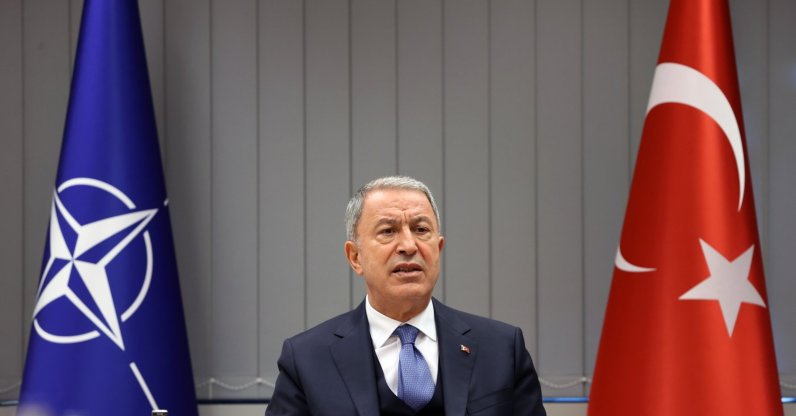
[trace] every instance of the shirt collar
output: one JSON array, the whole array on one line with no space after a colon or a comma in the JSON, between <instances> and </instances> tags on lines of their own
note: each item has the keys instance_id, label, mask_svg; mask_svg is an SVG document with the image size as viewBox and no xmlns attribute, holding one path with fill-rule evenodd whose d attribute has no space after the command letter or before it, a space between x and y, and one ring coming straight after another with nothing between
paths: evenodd
<instances>
[{"instance_id":1,"label":"shirt collar","mask_svg":"<svg viewBox=\"0 0 796 416\"><path fill-rule=\"evenodd\" d=\"M366 295L366 314L368 319L371 338L373 342L374 348L379 348L385 345L393 334L396 328L404 323L393 319L381 313L372 307ZM420 313L405 323L415 327L427 337L435 342L437 341L436 328L434 316L433 302L429 301L428 306Z\"/></svg>"}]
</instances>

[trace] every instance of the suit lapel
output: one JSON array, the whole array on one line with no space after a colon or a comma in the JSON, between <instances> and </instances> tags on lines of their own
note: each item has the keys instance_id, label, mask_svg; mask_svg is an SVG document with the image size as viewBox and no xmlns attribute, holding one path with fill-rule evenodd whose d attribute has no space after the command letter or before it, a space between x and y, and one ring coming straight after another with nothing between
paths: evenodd
<instances>
[{"instance_id":1,"label":"suit lapel","mask_svg":"<svg viewBox=\"0 0 796 416\"><path fill-rule=\"evenodd\" d=\"M470 381L474 364L478 350L477 342L465 335L470 329L468 325L457 317L451 310L434 299L434 309L439 341L440 371L442 378L445 409L446 414L465 414L468 398ZM463 351L464 347L468 349L470 353Z\"/></svg>"},{"instance_id":2,"label":"suit lapel","mask_svg":"<svg viewBox=\"0 0 796 416\"><path fill-rule=\"evenodd\" d=\"M379 413L378 396L375 380L375 370L372 355L372 343L369 333L369 329L363 301L350 315L351 319L335 331L335 335L341 339L329 347L336 366L347 388L357 410L360 415L371 415Z\"/></svg>"}]
</instances>

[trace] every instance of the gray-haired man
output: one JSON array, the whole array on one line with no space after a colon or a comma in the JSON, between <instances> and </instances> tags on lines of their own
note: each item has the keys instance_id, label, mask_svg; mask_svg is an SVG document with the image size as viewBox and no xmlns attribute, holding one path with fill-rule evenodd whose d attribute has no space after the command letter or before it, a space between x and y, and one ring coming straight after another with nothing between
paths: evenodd
<instances>
[{"instance_id":1,"label":"gray-haired man","mask_svg":"<svg viewBox=\"0 0 796 416\"><path fill-rule=\"evenodd\" d=\"M445 242L439 228L439 214L432 194L424 184L410 177L395 176L376 179L361 188L350 200L346 212L347 239L344 252L352 269L366 280L367 298L354 310L334 318L285 341L278 364L280 372L267 415L511 415L545 415L538 378L519 328L452 309L440 303L431 296L440 272L440 255Z\"/></svg>"}]
</instances>

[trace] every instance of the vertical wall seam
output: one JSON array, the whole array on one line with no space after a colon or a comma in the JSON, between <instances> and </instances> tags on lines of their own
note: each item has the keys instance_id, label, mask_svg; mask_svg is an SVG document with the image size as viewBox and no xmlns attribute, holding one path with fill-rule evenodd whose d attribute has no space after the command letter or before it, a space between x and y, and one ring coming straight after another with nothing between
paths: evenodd
<instances>
[{"instance_id":1,"label":"vertical wall seam","mask_svg":"<svg viewBox=\"0 0 796 416\"><path fill-rule=\"evenodd\" d=\"M347 33L348 83L347 87L348 93L348 102L347 104L348 112L347 116L348 120L348 181L349 185L348 190L348 196L353 195L354 182L353 167L354 163L353 150L353 59L352 20L352 0L347 0ZM349 276L348 283L349 309L354 309L354 295L353 297L354 286L353 282L355 278L352 269L348 268L347 273Z\"/></svg>"},{"instance_id":2,"label":"vertical wall seam","mask_svg":"<svg viewBox=\"0 0 796 416\"><path fill-rule=\"evenodd\" d=\"M303 285L303 306L304 312L303 321L304 329L308 328L308 258L307 254L308 244L307 221L308 217L307 212L307 184L308 180L307 163L307 62L307 19L306 12L307 4L306 0L302 0L302 101L302 109L303 113L302 126L302 143L303 173L303 199L302 203L303 207L303 276L304 280Z\"/></svg>"},{"instance_id":3,"label":"vertical wall seam","mask_svg":"<svg viewBox=\"0 0 796 416\"><path fill-rule=\"evenodd\" d=\"M21 153L20 176L22 196L20 203L22 227L21 240L22 253L21 260L21 286L22 292L20 298L23 302L20 302L21 315L23 319L19 329L21 333L20 340L21 361L24 365L26 355L25 342L25 332L27 317L25 313L25 305L27 281L27 266L25 260L25 251L27 240L26 225L27 218L25 207L25 200L26 188L25 184L27 175L25 175L26 163L26 139L26 109L25 105L26 101L25 66L25 1L19 0L20 8L20 71L21 93L20 99L21 117Z\"/></svg>"},{"instance_id":4,"label":"vertical wall seam","mask_svg":"<svg viewBox=\"0 0 796 416\"><path fill-rule=\"evenodd\" d=\"M261 304L260 298L261 280L261 229L262 222L261 213L261 188L260 183L261 179L261 165L260 161L261 153L261 128L260 130L261 102L260 65L260 1L254 0L255 6L254 20L255 28L255 92L256 96L255 103L256 110L255 115L255 151L257 163L255 167L256 173L256 200L255 204L256 210L256 238L255 285L257 297L256 303L255 329L257 336L255 341L256 345L255 355L256 357L256 374L260 378L262 368L261 351L262 330L260 332ZM262 386L258 385L258 389L262 391Z\"/></svg>"},{"instance_id":5,"label":"vertical wall seam","mask_svg":"<svg viewBox=\"0 0 796 416\"><path fill-rule=\"evenodd\" d=\"M534 176L533 180L534 184L534 199L533 203L534 207L534 251L533 255L534 259L534 316L535 326L534 342L535 353L538 358L540 354L539 331L540 326L539 289L539 196L539 157L538 153L539 149L538 104L538 83L539 79L538 56L538 38L539 34L538 1L534 1L533 10L534 18L533 31L533 114L533 142Z\"/></svg>"},{"instance_id":6,"label":"vertical wall seam","mask_svg":"<svg viewBox=\"0 0 796 416\"><path fill-rule=\"evenodd\" d=\"M72 9L73 5L72 0L68 0L67 5L67 51L68 71L71 80L72 69L73 67L72 51L77 49L73 47L73 43L72 41L73 37L72 24Z\"/></svg>"},{"instance_id":7,"label":"vertical wall seam","mask_svg":"<svg viewBox=\"0 0 796 416\"><path fill-rule=\"evenodd\" d=\"M769 249L763 252L764 265L770 264L768 260L770 259L769 252L771 247L769 227L770 221L769 201L770 197L770 172L771 168L770 161L770 126L771 122L770 107L771 85L771 57L770 53L771 27L771 10L770 1L766 0L764 4L765 11L764 16L765 39L763 51L764 57L764 84L762 106L765 119L763 126L762 142L763 148L763 165L767 168L761 169L763 177L761 182L763 187L762 192L763 197L761 210L763 214L763 235L764 246Z\"/></svg>"},{"instance_id":8,"label":"vertical wall seam","mask_svg":"<svg viewBox=\"0 0 796 416\"><path fill-rule=\"evenodd\" d=\"M632 51L632 19L633 9L631 0L626 0L627 14L626 28L627 32L627 37L626 46L628 59L626 67L627 71L627 98L627 144L626 148L627 154L627 196L629 199L629 189L632 182L633 165L632 144L633 139L632 122L633 119L632 114L632 94L633 90L632 75L633 66Z\"/></svg>"},{"instance_id":9,"label":"vertical wall seam","mask_svg":"<svg viewBox=\"0 0 796 416\"><path fill-rule=\"evenodd\" d=\"M441 154L442 158L441 163L441 182L443 207L447 212L446 172L446 100L447 91L446 84L446 26L445 22L446 10L446 0L441 0L440 26L441 36L441 69L440 73L441 89ZM443 266L442 291L442 303L446 302L447 296L447 256L443 256L442 260ZM446 225L447 213L442 218L442 223ZM442 228L444 230L448 228L443 225Z\"/></svg>"},{"instance_id":10,"label":"vertical wall seam","mask_svg":"<svg viewBox=\"0 0 796 416\"><path fill-rule=\"evenodd\" d=\"M399 93L400 82L399 67L399 15L398 0L393 0L394 10L394 82L394 136L395 134L394 148L395 162L394 171L397 175L401 172L400 167L399 143L400 137L400 126L399 122L400 114L399 104L400 106Z\"/></svg>"},{"instance_id":11,"label":"vertical wall seam","mask_svg":"<svg viewBox=\"0 0 796 416\"><path fill-rule=\"evenodd\" d=\"M209 234L210 238L209 251L209 264L210 268L209 283L210 289L209 293L210 315L209 330L207 331L210 335L209 339L215 339L215 304L213 301L215 290L215 253L214 236L215 232L214 205L214 129L214 102L213 98L214 94L213 59L213 0L208 0L208 83L209 87L208 94L208 116L209 158L208 163L209 169L209 207L210 225ZM209 349L210 357L215 357L215 343L210 342ZM210 365L209 372L212 376L216 366ZM208 388L212 390L212 384ZM211 363L216 360L211 359Z\"/></svg>"},{"instance_id":12,"label":"vertical wall seam","mask_svg":"<svg viewBox=\"0 0 796 416\"><path fill-rule=\"evenodd\" d=\"M493 127L492 123L493 109L493 93L492 89L493 85L492 72L492 14L493 0L488 0L487 7L487 83L487 199L487 216L488 226L487 241L488 247L487 251L488 283L488 300L487 298L489 318L494 316L493 303L493 283L494 285L493 252L494 235L493 228L493 191L492 187L493 183L492 166Z\"/></svg>"},{"instance_id":13,"label":"vertical wall seam","mask_svg":"<svg viewBox=\"0 0 796 416\"><path fill-rule=\"evenodd\" d=\"M158 139L163 140L164 155L162 155L164 176L164 188L167 182L165 174L166 168L168 165L168 142L168 118L167 113L168 107L167 80L167 56L166 52L167 44L166 15L166 3L165 1L161 3L161 16L162 44L161 53L162 57L161 61L162 63L161 67L163 83L162 91L163 101L162 113L163 133L163 137Z\"/></svg>"},{"instance_id":14,"label":"vertical wall seam","mask_svg":"<svg viewBox=\"0 0 796 416\"><path fill-rule=\"evenodd\" d=\"M586 266L586 253L587 249L586 238L586 207L585 150L585 86L585 24L584 1L580 0L579 8L580 30L580 72L579 76L580 86L580 98L579 102L580 108L580 160L581 170L580 174L581 178L580 194L581 240L581 254L580 258L581 266L581 374L585 376L586 372L587 353L586 342L587 337L586 330L586 277L587 273ZM585 393L585 386L580 385L581 394Z\"/></svg>"}]
</instances>

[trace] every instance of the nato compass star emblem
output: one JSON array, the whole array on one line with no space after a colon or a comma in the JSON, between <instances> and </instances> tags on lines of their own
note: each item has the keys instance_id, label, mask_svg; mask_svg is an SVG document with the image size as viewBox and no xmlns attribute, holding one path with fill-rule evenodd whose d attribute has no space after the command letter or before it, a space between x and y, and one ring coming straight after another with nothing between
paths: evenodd
<instances>
[{"instance_id":1,"label":"nato compass star emblem","mask_svg":"<svg viewBox=\"0 0 796 416\"><path fill-rule=\"evenodd\" d=\"M36 333L47 341L58 344L70 344L88 341L104 335L124 352L125 345L121 324L129 319L143 303L151 283L153 259L152 245L147 226L157 213L159 209L138 209L132 200L119 189L105 182L89 178L74 178L61 183L54 192L51 210L48 241L49 255L43 268L33 315L33 322ZM141 285L137 292L125 298L112 292L113 283L123 283L129 287L129 282L114 281L113 261L123 256L134 241L140 247L139 237L143 242L146 263L144 267L136 260L136 275L121 276L121 279L140 279ZM80 198L64 198L69 192L84 192L92 194L91 204L102 200L102 207L79 207ZM137 366L131 361L130 367L153 408L157 406ZM92 212L112 206L120 214L86 220L86 211ZM63 313L69 313L71 320L59 319ZM55 312L47 314L48 308L55 308Z\"/></svg>"}]
</instances>

